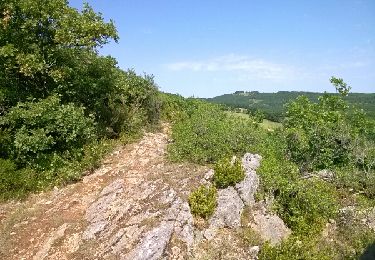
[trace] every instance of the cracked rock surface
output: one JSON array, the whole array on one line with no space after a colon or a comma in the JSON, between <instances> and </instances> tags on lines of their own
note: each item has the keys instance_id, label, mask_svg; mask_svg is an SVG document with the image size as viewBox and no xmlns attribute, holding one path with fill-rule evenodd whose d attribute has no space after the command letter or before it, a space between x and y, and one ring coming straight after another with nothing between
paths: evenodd
<instances>
[{"instance_id":1,"label":"cracked rock surface","mask_svg":"<svg viewBox=\"0 0 375 260\"><path fill-rule=\"evenodd\" d=\"M193 217L186 201L191 189L195 188L208 170L208 167L184 164L173 164L166 161L165 156L169 128L165 125L163 131L158 133L146 133L138 143L120 147L105 159L101 167L92 174L84 177L82 181L59 189L32 196L23 202L11 202L0 205L0 259L150 259L170 258L171 254L188 256L194 242Z\"/></svg>"},{"instance_id":2,"label":"cracked rock surface","mask_svg":"<svg viewBox=\"0 0 375 260\"><path fill-rule=\"evenodd\" d=\"M259 185L259 179L255 171L260 165L262 157L256 154L246 153L242 159L242 165L245 171L245 176L244 180L233 187L229 187L218 191L218 204L213 215L209 220L209 224L208 228L196 232L205 239L196 240L196 245L194 249L194 255L196 259L257 259L258 253L260 249L259 245L245 247L239 231L244 228L250 228L260 235L262 241L268 241L272 244L277 244L289 236L291 232L280 218L276 215L269 213L262 202L255 202L255 194ZM246 217L242 214L246 206L249 212ZM213 175L207 172L205 180L209 180L208 175Z\"/></svg>"},{"instance_id":3,"label":"cracked rock surface","mask_svg":"<svg viewBox=\"0 0 375 260\"><path fill-rule=\"evenodd\" d=\"M84 177L81 181L62 188L31 196L25 201L0 204L0 259L54 259L58 260L81 259L202 259L256 259L260 246L246 246L237 231L243 227L242 211L246 208L252 208L251 212L252 220L249 225L263 235L264 239L273 242L276 236L279 242L288 231L283 229L281 220L265 211L257 209L254 196L259 184L259 179L256 172L262 158L258 155L245 154L242 161L245 172L245 179L234 187L230 187L218 191L218 205L214 214L208 222L206 229L198 229L187 202L189 193L203 182L208 184L212 179L214 172L207 167L190 164L174 164L167 161L165 157L169 128L166 124L160 133L146 133L138 143L119 147L102 162L102 166L92 174ZM275 225L282 231L276 232Z\"/></svg>"}]
</instances>

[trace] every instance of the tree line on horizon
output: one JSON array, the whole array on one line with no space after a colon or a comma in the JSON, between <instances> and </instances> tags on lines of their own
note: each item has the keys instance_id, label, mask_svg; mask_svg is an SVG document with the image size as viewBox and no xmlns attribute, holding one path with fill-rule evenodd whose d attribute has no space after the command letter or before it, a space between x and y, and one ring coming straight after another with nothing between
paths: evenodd
<instances>
[{"instance_id":1,"label":"tree line on horizon","mask_svg":"<svg viewBox=\"0 0 375 260\"><path fill-rule=\"evenodd\" d=\"M277 122L281 122L286 115L284 105L302 95L305 96L316 103L322 94L317 92L293 91L279 91L275 93L264 93L257 91L237 91L231 94L227 94L205 99L209 102L226 105L229 108L233 109L240 108L244 108L253 113L259 110L264 113L266 119ZM344 99L350 104L364 110L369 118L375 118L375 93L349 93ZM329 93L332 95L341 95L338 93Z\"/></svg>"}]
</instances>

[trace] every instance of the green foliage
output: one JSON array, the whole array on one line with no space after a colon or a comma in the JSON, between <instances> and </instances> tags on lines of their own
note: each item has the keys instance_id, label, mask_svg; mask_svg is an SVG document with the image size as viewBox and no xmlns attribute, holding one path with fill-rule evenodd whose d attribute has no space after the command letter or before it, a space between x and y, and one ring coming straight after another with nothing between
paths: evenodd
<instances>
[{"instance_id":1,"label":"green foliage","mask_svg":"<svg viewBox=\"0 0 375 260\"><path fill-rule=\"evenodd\" d=\"M35 192L47 189L52 187L61 185L78 180L82 177L83 172L90 172L99 166L101 160L113 147L116 142L117 141L101 139L103 140L93 142L84 146L79 156L76 160L69 160L56 154L51 155L48 159L49 161L48 169L42 171L37 167L37 171L29 167L23 168L18 168L13 161L9 160L0 159L0 201L15 198L23 198L31 192Z\"/></svg>"},{"instance_id":2,"label":"green foliage","mask_svg":"<svg viewBox=\"0 0 375 260\"><path fill-rule=\"evenodd\" d=\"M299 173L298 169L295 164L291 163L287 160L281 161L275 157L267 157L263 158L261 165L257 172L258 172L262 179L261 186L262 189L261 192L273 194L279 194L281 189L282 190L289 186L289 182L293 182L297 181L299 177Z\"/></svg>"},{"instance_id":3,"label":"green foliage","mask_svg":"<svg viewBox=\"0 0 375 260\"><path fill-rule=\"evenodd\" d=\"M265 117L264 111L263 113L261 110L257 109L255 111L251 111L250 109L249 114L252 117L256 123L262 123Z\"/></svg>"},{"instance_id":4,"label":"green foliage","mask_svg":"<svg viewBox=\"0 0 375 260\"><path fill-rule=\"evenodd\" d=\"M206 187L207 186L202 185L191 193L189 197L189 203L191 210L192 214L199 216L205 219L206 219L212 215L216 207L217 203L216 201L217 197L217 191L215 187L214 186L210 186Z\"/></svg>"},{"instance_id":5,"label":"green foliage","mask_svg":"<svg viewBox=\"0 0 375 260\"><path fill-rule=\"evenodd\" d=\"M318 103L313 103L306 97L302 96L287 105L287 118L284 124L288 146L288 152L291 159L295 162L299 164L302 170L311 170L331 168L335 166L344 166L349 164L353 155L353 145L356 139L359 138L367 132L366 127L366 120L365 116L358 113L353 117L348 105L341 97L337 96L324 95L320 97Z\"/></svg>"},{"instance_id":6,"label":"green foliage","mask_svg":"<svg viewBox=\"0 0 375 260\"><path fill-rule=\"evenodd\" d=\"M338 201L334 185L325 182L317 179L302 179L297 165L285 158L284 153L286 145L282 138L283 134L277 131L268 135L267 139L262 142L262 146L258 146L258 151L263 157L261 164L257 172L261 178L260 187L257 196L262 197L270 195L274 198L274 205L275 209L287 225L297 234L305 235L320 232L326 222L336 214Z\"/></svg>"},{"instance_id":7,"label":"green foliage","mask_svg":"<svg viewBox=\"0 0 375 260\"><path fill-rule=\"evenodd\" d=\"M344 189L353 190L351 191L363 194L371 199L375 198L375 170L365 171L358 168L353 165L349 165L351 166L343 167L335 169L335 176L334 183L337 188Z\"/></svg>"},{"instance_id":8,"label":"green foliage","mask_svg":"<svg viewBox=\"0 0 375 260\"><path fill-rule=\"evenodd\" d=\"M103 157L113 149L115 145L115 144L119 142L117 140L107 139L99 139L101 140L96 140L84 146L83 149L82 157L78 159L75 163L76 164L75 168L76 170L79 174L78 178L81 177L80 173L84 171L88 171L91 172L100 166L101 161Z\"/></svg>"},{"instance_id":9,"label":"green foliage","mask_svg":"<svg viewBox=\"0 0 375 260\"><path fill-rule=\"evenodd\" d=\"M175 161L179 161L186 160L197 163L213 163L224 157L231 156L235 154L241 155L248 151L249 146L257 142L257 137L259 131L251 120L242 118L235 117L228 115L217 106L204 102L196 100L188 100L186 116L174 124L172 130L172 136L173 142L168 148L170 158Z\"/></svg>"},{"instance_id":10,"label":"green foliage","mask_svg":"<svg viewBox=\"0 0 375 260\"><path fill-rule=\"evenodd\" d=\"M189 99L186 99L179 95L174 94L162 93L161 94L162 107L161 110L161 118L170 122L174 123L187 117L188 110L189 105L193 102L189 102Z\"/></svg>"},{"instance_id":11,"label":"green foliage","mask_svg":"<svg viewBox=\"0 0 375 260\"><path fill-rule=\"evenodd\" d=\"M115 58L99 56L97 50L112 39L118 41L118 36L112 21L105 22L101 14L96 13L88 4L84 4L82 11L70 7L65 0L42 1L38 0L5 0L0 3L0 9L2 16L0 23L0 159L14 164L15 168L2 173L1 192L6 193L9 198L17 193L24 194L79 179L83 170L93 170L111 146L112 141L105 138L130 138L141 132L141 128L156 125L159 119L161 103L158 90L151 75L140 76L130 70L125 72L119 69Z\"/></svg>"},{"instance_id":12,"label":"green foliage","mask_svg":"<svg viewBox=\"0 0 375 260\"><path fill-rule=\"evenodd\" d=\"M261 188L257 197L263 197L270 193L274 198L274 205L275 209L287 225L297 234L306 234L317 233L321 231L325 224L330 218L334 218L337 211L338 201L334 186L318 179L307 180L301 179L297 166L291 162L285 160L281 160L274 156L269 156L264 158L258 171L261 178Z\"/></svg>"},{"instance_id":13,"label":"green foliage","mask_svg":"<svg viewBox=\"0 0 375 260\"><path fill-rule=\"evenodd\" d=\"M161 104L162 105L158 90L151 75L138 76L134 71L130 70L124 72L119 72L116 85L117 87L116 91L109 97L109 107L112 112L106 119L109 121L105 124L110 126L113 131L117 133L123 132L130 133L138 132L144 126L157 124L160 117Z\"/></svg>"},{"instance_id":14,"label":"green foliage","mask_svg":"<svg viewBox=\"0 0 375 260\"><path fill-rule=\"evenodd\" d=\"M325 259L330 260L335 259L339 260L344 259L362 259L364 252L375 240L375 234L367 228L360 224L345 220L346 222L337 224L337 229L331 230L330 237L321 236L321 235L298 236L292 235L280 244L273 247L268 243L264 244L261 249L259 256L259 260L277 259L282 260L297 259L316 260Z\"/></svg>"},{"instance_id":15,"label":"green foliage","mask_svg":"<svg viewBox=\"0 0 375 260\"><path fill-rule=\"evenodd\" d=\"M334 247L337 252L338 258L343 259L360 259L367 247L371 247L375 241L375 233L370 229L362 223L361 224L359 219L354 219L348 216L338 221L337 225L337 229L335 233Z\"/></svg>"},{"instance_id":16,"label":"green foliage","mask_svg":"<svg viewBox=\"0 0 375 260\"><path fill-rule=\"evenodd\" d=\"M350 91L351 87L349 86L344 82L342 78L336 78L332 76L330 80L330 81L335 87L338 92L343 96L348 96L348 95Z\"/></svg>"},{"instance_id":17,"label":"green foliage","mask_svg":"<svg viewBox=\"0 0 375 260\"><path fill-rule=\"evenodd\" d=\"M61 94L69 94L58 90L72 85L78 78L85 79L85 75L81 75L80 64L85 68L93 68L92 58L96 57L95 48L100 47L111 39L117 40L118 36L112 21L105 23L100 15L95 13L91 7L86 4L81 12L68 6L68 2L64 0L54 0L46 2L38 0L6 0L1 2L0 9L5 17L1 20L0 43L0 85L1 92L6 93L5 103L6 107L14 105L19 101L26 101L27 97L42 98L57 90ZM88 74L91 70L86 70Z\"/></svg>"},{"instance_id":18,"label":"green foliage","mask_svg":"<svg viewBox=\"0 0 375 260\"><path fill-rule=\"evenodd\" d=\"M23 197L26 192L36 189L33 181L29 181L35 176L35 173L29 169L25 169L21 171L17 171L16 165L10 160L5 160L0 158L0 201L15 197L18 198Z\"/></svg>"},{"instance_id":19,"label":"green foliage","mask_svg":"<svg viewBox=\"0 0 375 260\"><path fill-rule=\"evenodd\" d=\"M242 167L241 161L237 159L232 163L230 159L226 158L219 161L215 164L213 180L216 187L221 188L225 188L229 186L233 186L237 183L242 181L244 179L245 175L244 169Z\"/></svg>"},{"instance_id":20,"label":"green foliage","mask_svg":"<svg viewBox=\"0 0 375 260\"><path fill-rule=\"evenodd\" d=\"M314 103L318 102L318 98L323 94L321 93L294 91L279 91L275 93L262 93L255 91L251 91L247 92L243 91L231 94L226 94L212 98L206 99L209 102L225 105L232 109L239 108L243 108L253 113L259 110L263 112L266 119L276 122L282 122L285 117L285 112L284 105L292 101L302 95L307 97ZM349 93L344 99L350 104L358 107L364 110L369 118L375 119L375 93ZM334 96L342 96L338 93L333 93Z\"/></svg>"},{"instance_id":21,"label":"green foliage","mask_svg":"<svg viewBox=\"0 0 375 260\"><path fill-rule=\"evenodd\" d=\"M312 234L321 232L328 220L335 217L338 209L338 204L337 195L333 186L319 179L314 180L301 180L291 183L280 190L280 194L276 195L277 206L277 210L280 216L293 231L297 234Z\"/></svg>"},{"instance_id":22,"label":"green foliage","mask_svg":"<svg viewBox=\"0 0 375 260\"><path fill-rule=\"evenodd\" d=\"M37 165L43 169L49 168L50 161L53 156L57 154L69 158L82 151L83 145L95 138L94 124L93 119L84 116L84 110L71 104L61 105L58 96L51 96L46 99L35 102L20 103L16 106L10 109L6 115L0 118L0 124L1 128L7 129L12 135L11 141L5 149L9 158L15 160L20 167L26 165L34 167Z\"/></svg>"},{"instance_id":23,"label":"green foliage","mask_svg":"<svg viewBox=\"0 0 375 260\"><path fill-rule=\"evenodd\" d=\"M315 237L311 237L301 240L297 237L293 236L279 245L273 247L267 242L261 249L259 256L258 256L260 260L268 260L272 259L277 260L290 260L294 259L307 260L328 260L337 259L337 255L333 248L325 243L320 241Z\"/></svg>"}]
</instances>

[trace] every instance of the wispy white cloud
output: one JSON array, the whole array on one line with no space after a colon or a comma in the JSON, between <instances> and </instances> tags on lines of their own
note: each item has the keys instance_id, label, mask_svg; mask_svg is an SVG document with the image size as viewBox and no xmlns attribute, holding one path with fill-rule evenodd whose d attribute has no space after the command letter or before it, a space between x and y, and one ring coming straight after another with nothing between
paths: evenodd
<instances>
[{"instance_id":1,"label":"wispy white cloud","mask_svg":"<svg viewBox=\"0 0 375 260\"><path fill-rule=\"evenodd\" d=\"M322 65L319 70L332 71L346 69L353 69L362 68L371 65L371 62L367 61L354 61L350 62L340 63L334 64L330 64Z\"/></svg>"},{"instance_id":2,"label":"wispy white cloud","mask_svg":"<svg viewBox=\"0 0 375 260\"><path fill-rule=\"evenodd\" d=\"M231 55L222 56L208 60L192 61L185 61L167 64L167 69L174 71L187 71L206 72L215 71L239 72L241 76L246 75L246 77L250 77L258 79L280 80L294 78L298 73L298 69L289 65L271 62L263 59L253 58L246 56L235 55L231 54Z\"/></svg>"}]
</instances>

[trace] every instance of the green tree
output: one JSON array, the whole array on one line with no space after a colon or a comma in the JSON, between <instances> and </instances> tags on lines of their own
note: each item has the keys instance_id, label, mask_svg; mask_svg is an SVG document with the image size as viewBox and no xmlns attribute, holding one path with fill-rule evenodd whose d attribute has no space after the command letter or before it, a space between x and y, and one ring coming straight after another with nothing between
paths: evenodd
<instances>
[{"instance_id":1,"label":"green tree","mask_svg":"<svg viewBox=\"0 0 375 260\"><path fill-rule=\"evenodd\" d=\"M96 54L96 49L106 43L111 39L119 40L113 21L106 23L100 14L95 13L89 5L85 4L81 12L69 6L67 0L5 0L0 2L0 11L2 15L0 22L0 110L3 113L18 102L24 102L28 98L44 98L53 93L58 93L63 96L62 100L69 99L73 96L77 99L84 100L82 96L85 95L86 100L91 99L90 93L95 92L96 98L104 96L97 90L103 86L102 92L106 91L104 84L112 74L107 73L115 67L115 61L110 58L99 58ZM86 80L90 78L98 81L99 87ZM82 95L75 96L77 92Z\"/></svg>"},{"instance_id":2,"label":"green tree","mask_svg":"<svg viewBox=\"0 0 375 260\"><path fill-rule=\"evenodd\" d=\"M330 81L335 87L338 92L343 96L348 96L349 93L351 89L351 87L347 85L348 84L344 82L342 78L336 78L332 76L330 80Z\"/></svg>"},{"instance_id":3,"label":"green tree","mask_svg":"<svg viewBox=\"0 0 375 260\"><path fill-rule=\"evenodd\" d=\"M294 162L298 163L303 170L311 170L329 168L346 165L351 162L353 155L354 141L359 138L365 138L368 123L364 113L352 107L344 100L342 96L325 94L318 98L318 102L314 103L304 96L300 96L294 101L287 104L287 117L284 123L286 132L289 156ZM350 88L342 80L332 77L331 81L343 96L347 95Z\"/></svg>"},{"instance_id":4,"label":"green tree","mask_svg":"<svg viewBox=\"0 0 375 260\"><path fill-rule=\"evenodd\" d=\"M7 198L32 191L40 190L51 185L59 184L79 178L81 170L92 169L104 154L108 146L104 137L117 137L122 132L128 134L138 134L141 128L158 122L160 102L157 88L151 75L138 76L134 71L124 72L118 68L116 60L109 56L105 57L98 55L98 49L111 40L118 41L118 36L113 21L105 22L101 14L96 12L86 3L80 11L69 6L67 0L2 0L0 5L0 162L6 169L0 172L0 193L5 195L0 198Z\"/></svg>"}]
</instances>

